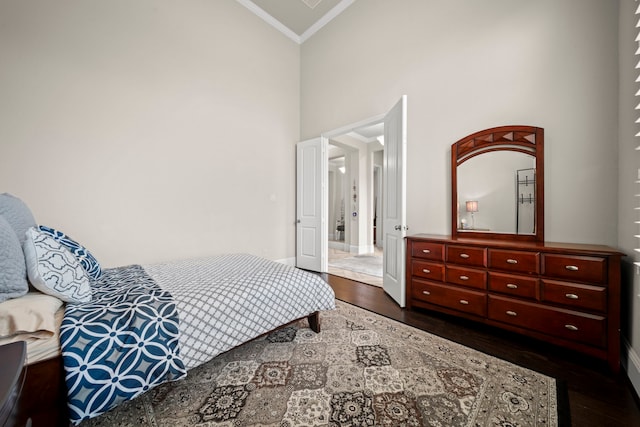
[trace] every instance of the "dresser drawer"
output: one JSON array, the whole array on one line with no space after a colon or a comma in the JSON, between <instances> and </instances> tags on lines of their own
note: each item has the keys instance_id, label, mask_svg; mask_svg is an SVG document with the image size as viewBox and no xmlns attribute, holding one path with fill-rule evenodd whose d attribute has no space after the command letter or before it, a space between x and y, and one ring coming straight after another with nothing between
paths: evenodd
<instances>
[{"instance_id":1,"label":"dresser drawer","mask_svg":"<svg viewBox=\"0 0 640 427\"><path fill-rule=\"evenodd\" d=\"M471 291L434 283L414 280L412 284L412 297L418 300L441 306L455 310L480 316L486 316L486 294L482 292Z\"/></svg>"},{"instance_id":2,"label":"dresser drawer","mask_svg":"<svg viewBox=\"0 0 640 427\"><path fill-rule=\"evenodd\" d=\"M541 255L537 252L530 252L490 249L488 249L488 264L489 268L523 273L539 273L540 269L539 267L540 263L539 259Z\"/></svg>"},{"instance_id":3,"label":"dresser drawer","mask_svg":"<svg viewBox=\"0 0 640 427\"><path fill-rule=\"evenodd\" d=\"M580 309L594 310L603 312L606 310L607 298L606 287L570 283L544 280L542 282L542 301L560 304Z\"/></svg>"},{"instance_id":4,"label":"dresser drawer","mask_svg":"<svg viewBox=\"0 0 640 427\"><path fill-rule=\"evenodd\" d=\"M411 265L412 269L411 274L414 276L431 280L438 281L443 281L444 277L444 271L445 269L444 264L437 263L413 259Z\"/></svg>"},{"instance_id":5,"label":"dresser drawer","mask_svg":"<svg viewBox=\"0 0 640 427\"><path fill-rule=\"evenodd\" d=\"M446 252L446 259L448 263L452 263L473 266L486 267L486 248L471 247L454 245L447 245Z\"/></svg>"},{"instance_id":6,"label":"dresser drawer","mask_svg":"<svg viewBox=\"0 0 640 427\"><path fill-rule=\"evenodd\" d=\"M444 251L444 244L439 243L429 242L413 241L411 246L412 250L411 256L419 258L439 261L443 261L444 259L443 255Z\"/></svg>"},{"instance_id":7,"label":"dresser drawer","mask_svg":"<svg viewBox=\"0 0 640 427\"><path fill-rule=\"evenodd\" d=\"M534 278L514 275L491 272L489 272L488 287L489 291L497 292L509 295L532 299L537 299L538 295L538 279Z\"/></svg>"},{"instance_id":8,"label":"dresser drawer","mask_svg":"<svg viewBox=\"0 0 640 427\"><path fill-rule=\"evenodd\" d=\"M566 279L585 282L598 283L606 283L607 271L607 259L602 257L597 257L569 255L543 254L542 259L543 270L542 274L548 277Z\"/></svg>"},{"instance_id":9,"label":"dresser drawer","mask_svg":"<svg viewBox=\"0 0 640 427\"><path fill-rule=\"evenodd\" d=\"M482 289L486 289L486 272L482 270L447 265L445 269L445 276L447 282L473 288Z\"/></svg>"},{"instance_id":10,"label":"dresser drawer","mask_svg":"<svg viewBox=\"0 0 640 427\"><path fill-rule=\"evenodd\" d=\"M488 303L488 315L489 319L536 331L553 336L602 348L606 346L606 318L604 317L531 303L490 295Z\"/></svg>"}]
</instances>

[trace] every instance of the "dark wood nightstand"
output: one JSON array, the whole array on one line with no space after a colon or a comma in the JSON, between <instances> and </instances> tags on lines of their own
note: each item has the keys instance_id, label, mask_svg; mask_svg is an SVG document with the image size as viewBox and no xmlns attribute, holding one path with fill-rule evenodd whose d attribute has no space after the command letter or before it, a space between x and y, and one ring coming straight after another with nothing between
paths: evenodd
<instances>
[{"instance_id":1,"label":"dark wood nightstand","mask_svg":"<svg viewBox=\"0 0 640 427\"><path fill-rule=\"evenodd\" d=\"M23 340L16 342L0 346L0 361L2 361L0 367L0 426L7 427L16 425L16 404L20 395L26 374L26 367L24 366L26 359L26 344ZM25 425L31 425L29 419Z\"/></svg>"}]
</instances>

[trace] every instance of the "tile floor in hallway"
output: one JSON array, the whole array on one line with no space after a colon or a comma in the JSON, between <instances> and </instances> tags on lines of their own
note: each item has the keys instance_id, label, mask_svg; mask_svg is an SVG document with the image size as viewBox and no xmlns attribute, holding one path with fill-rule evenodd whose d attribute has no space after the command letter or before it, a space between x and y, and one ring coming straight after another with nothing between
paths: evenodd
<instances>
[{"instance_id":1,"label":"tile floor in hallway","mask_svg":"<svg viewBox=\"0 0 640 427\"><path fill-rule=\"evenodd\" d=\"M329 268L329 273L338 276L376 286L382 287L383 282L381 277L379 277L343 268L338 268L331 265L332 260L354 257L355 254L330 247L328 255ZM382 257L382 248L375 247L374 254L368 254Z\"/></svg>"}]
</instances>

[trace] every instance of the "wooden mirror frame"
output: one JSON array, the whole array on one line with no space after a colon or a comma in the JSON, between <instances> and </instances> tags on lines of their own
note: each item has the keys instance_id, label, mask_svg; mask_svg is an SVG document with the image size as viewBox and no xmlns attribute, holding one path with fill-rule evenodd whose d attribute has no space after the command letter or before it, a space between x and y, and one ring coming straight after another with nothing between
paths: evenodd
<instances>
[{"instance_id":1,"label":"wooden mirror frame","mask_svg":"<svg viewBox=\"0 0 640 427\"><path fill-rule=\"evenodd\" d=\"M544 129L530 126L513 125L490 128L468 135L451 145L451 184L452 204L451 219L452 237L457 238L498 239L503 240L544 242ZM457 167L466 161L476 156L497 151L511 151L524 153L535 157L536 177L536 185L535 196L536 200L535 217L535 234L498 233L469 231L463 232L458 231Z\"/></svg>"}]
</instances>

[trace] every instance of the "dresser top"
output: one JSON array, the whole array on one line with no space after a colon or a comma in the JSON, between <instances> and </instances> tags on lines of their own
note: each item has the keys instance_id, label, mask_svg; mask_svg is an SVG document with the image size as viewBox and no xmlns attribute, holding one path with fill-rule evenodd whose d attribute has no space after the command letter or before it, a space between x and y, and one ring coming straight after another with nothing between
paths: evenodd
<instances>
[{"instance_id":1,"label":"dresser top","mask_svg":"<svg viewBox=\"0 0 640 427\"><path fill-rule=\"evenodd\" d=\"M595 253L612 256L624 256L625 254L609 246L588 244L553 242L532 242L492 239L463 238L459 237L453 238L449 235L416 234L407 236L407 239L416 240L424 240L435 241L443 243L451 243L460 244L468 246L476 246L511 249L518 250L530 250L552 252L563 252L570 251L578 253L587 253L591 254Z\"/></svg>"}]
</instances>

